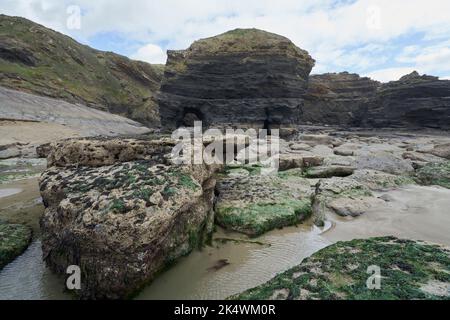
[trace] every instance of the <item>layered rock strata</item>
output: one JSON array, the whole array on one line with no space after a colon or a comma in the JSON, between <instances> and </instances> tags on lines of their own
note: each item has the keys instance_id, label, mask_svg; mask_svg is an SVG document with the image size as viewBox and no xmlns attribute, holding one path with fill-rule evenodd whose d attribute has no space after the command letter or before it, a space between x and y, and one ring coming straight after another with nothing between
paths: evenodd
<instances>
[{"instance_id":1,"label":"layered rock strata","mask_svg":"<svg viewBox=\"0 0 450 320\"><path fill-rule=\"evenodd\" d=\"M380 87L375 98L371 100L364 112L365 116L362 120L362 125L369 127L414 127L418 128L423 127L450 130L450 81L446 80L440 80L436 77L424 75L420 76L416 71L403 77L399 81L395 81L384 84Z\"/></svg>"},{"instance_id":2,"label":"layered rock strata","mask_svg":"<svg viewBox=\"0 0 450 320\"><path fill-rule=\"evenodd\" d=\"M281 36L255 29L237 29L215 37L196 41L189 49L181 51L169 51L167 63L159 101L162 125L167 129L183 126L190 126L194 120L202 120L206 126L221 125L237 125L263 128L283 124L296 124L299 120L299 112L307 86L308 76L315 62L307 52L298 48L289 40Z\"/></svg>"},{"instance_id":3,"label":"layered rock strata","mask_svg":"<svg viewBox=\"0 0 450 320\"><path fill-rule=\"evenodd\" d=\"M337 74L312 75L309 79L309 86L301 112L300 123L305 124L313 124L332 125L348 127L359 127L380 128L384 127L397 128L419 128L450 129L450 80L440 80L435 76L419 75L416 71L398 80L383 84L373 80L344 72Z\"/></svg>"},{"instance_id":4,"label":"layered rock strata","mask_svg":"<svg viewBox=\"0 0 450 320\"><path fill-rule=\"evenodd\" d=\"M309 83L304 105L301 109L301 113L300 122L304 124L322 124L348 126L358 126L360 123L361 111L371 98L375 96L380 83L369 78L345 72L341 73L332 73L310 76Z\"/></svg>"}]
</instances>

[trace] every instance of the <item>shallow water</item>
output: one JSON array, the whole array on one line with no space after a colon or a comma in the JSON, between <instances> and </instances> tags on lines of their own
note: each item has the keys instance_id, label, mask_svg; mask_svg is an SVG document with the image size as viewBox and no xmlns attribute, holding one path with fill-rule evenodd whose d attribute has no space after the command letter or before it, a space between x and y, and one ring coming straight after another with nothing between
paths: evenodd
<instances>
[{"instance_id":1,"label":"shallow water","mask_svg":"<svg viewBox=\"0 0 450 320\"><path fill-rule=\"evenodd\" d=\"M70 297L63 292L63 279L53 274L45 266L42 259L41 241L35 240L30 246L25 253L4 268L0 273L0 300L56 300L67 299Z\"/></svg>"},{"instance_id":2,"label":"shallow water","mask_svg":"<svg viewBox=\"0 0 450 320\"><path fill-rule=\"evenodd\" d=\"M335 225L330 231L323 235L332 242L357 238L363 238L379 236L393 235L400 238L407 238L417 240L423 240L443 245L450 246L450 190L438 187L432 187L418 186L412 185L400 189L376 194L379 196L386 196L390 201L381 204L371 209L363 215L355 219L347 220L336 217L334 221Z\"/></svg>"},{"instance_id":3,"label":"shallow water","mask_svg":"<svg viewBox=\"0 0 450 320\"><path fill-rule=\"evenodd\" d=\"M0 199L3 198L5 198L19 193L22 192L22 189L14 188L9 188L7 189L0 189Z\"/></svg>"},{"instance_id":4,"label":"shallow water","mask_svg":"<svg viewBox=\"0 0 450 320\"><path fill-rule=\"evenodd\" d=\"M302 225L271 232L257 239L264 244L238 243L228 242L217 247L207 247L199 252L195 252L179 261L176 265L161 275L136 298L139 299L222 299L268 281L277 274L299 263L305 258L332 243L320 236L319 232L314 226ZM218 270L213 267L221 260L226 260L229 264ZM214 237L230 237L230 234L226 235L220 230ZM235 238L237 234L231 234L231 238Z\"/></svg>"},{"instance_id":5,"label":"shallow water","mask_svg":"<svg viewBox=\"0 0 450 320\"><path fill-rule=\"evenodd\" d=\"M399 237L425 240L450 246L450 190L436 187L409 186L401 189L377 194L380 196L388 194L390 201L376 207L357 219L342 219L336 216L332 217L333 227L324 233L310 224L306 224L273 231L256 239L258 243L250 242L216 241L214 246L207 246L201 251L196 251L184 258L159 276L137 296L137 299L222 299L263 283L277 274L299 263L306 257L336 241L390 235ZM50 272L43 264L38 232L34 242L23 255L0 271L0 299L70 299L69 295L63 292L64 281ZM1 216L25 220L32 224L43 211L43 206L36 198L38 192L34 182L21 182L13 186L2 186L6 188L21 188L25 191L0 200ZM214 234L214 238L248 239L235 233L229 233L220 229ZM33 190L26 189L24 185L33 186ZM25 214L17 218L17 212ZM4 208L9 208L7 213Z\"/></svg>"}]
</instances>

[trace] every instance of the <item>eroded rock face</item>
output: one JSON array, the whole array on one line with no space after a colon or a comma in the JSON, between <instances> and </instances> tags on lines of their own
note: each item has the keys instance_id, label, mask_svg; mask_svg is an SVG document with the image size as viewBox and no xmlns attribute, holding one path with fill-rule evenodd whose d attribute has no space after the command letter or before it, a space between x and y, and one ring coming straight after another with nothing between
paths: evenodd
<instances>
[{"instance_id":1,"label":"eroded rock face","mask_svg":"<svg viewBox=\"0 0 450 320\"><path fill-rule=\"evenodd\" d=\"M208 126L228 124L261 127L282 124L296 124L299 120L299 108L303 101L303 96L306 90L309 73L314 65L314 61L307 52L298 48L289 40L281 36L255 29L237 29L218 36L197 41L188 49L183 51L169 51L167 64L160 97L160 109L162 125L167 129L184 125L196 118L203 121Z\"/></svg>"},{"instance_id":2,"label":"eroded rock face","mask_svg":"<svg viewBox=\"0 0 450 320\"><path fill-rule=\"evenodd\" d=\"M310 76L308 90L305 98L305 102L301 110L301 115L300 119L301 123L323 124L349 126L358 126L361 119L361 110L370 98L374 97L378 88L380 83L369 78L345 72L341 73L332 73Z\"/></svg>"},{"instance_id":3,"label":"eroded rock face","mask_svg":"<svg viewBox=\"0 0 450 320\"><path fill-rule=\"evenodd\" d=\"M416 71L403 77L399 81L395 81L384 84L380 87L375 98L371 100L366 109L362 124L369 127L422 127L443 129L450 130L450 81L446 80L440 80L436 77L424 75L420 76Z\"/></svg>"},{"instance_id":4,"label":"eroded rock face","mask_svg":"<svg viewBox=\"0 0 450 320\"><path fill-rule=\"evenodd\" d=\"M64 274L68 265L79 265L82 271L82 289L79 294L83 298L126 298L153 279L158 271L203 243L211 232L214 219L213 204L215 180L211 177L215 169L205 165L179 166L166 162L157 162L166 146L163 142L160 149L151 147L143 141L121 141L116 139L109 142L90 140L88 147L85 140L68 142L51 151L49 159L57 159L55 154L71 150L77 150L69 157L53 161L40 180L40 189L46 209L41 221L43 256L48 266L57 273ZM116 157L123 145L127 145L126 151L127 157ZM105 161L95 158L100 153ZM116 159L115 164L110 164L111 159ZM132 151L144 150L143 153ZM142 157L144 152L149 157Z\"/></svg>"},{"instance_id":5,"label":"eroded rock face","mask_svg":"<svg viewBox=\"0 0 450 320\"><path fill-rule=\"evenodd\" d=\"M71 139L54 143L47 147L47 159L49 167L55 166L62 167L73 165L96 167L111 165L118 162L124 162L136 160L152 160L154 164L159 163L163 163L175 145L174 141L169 139L153 140L128 139L116 138L106 138L102 139L96 138L86 138L84 139Z\"/></svg>"},{"instance_id":6,"label":"eroded rock face","mask_svg":"<svg viewBox=\"0 0 450 320\"><path fill-rule=\"evenodd\" d=\"M433 128L449 130L450 126L450 81L440 80L435 76L419 75L416 71L398 80L383 84L365 77L345 72L344 73L332 74L314 75L309 78L309 84L304 104L301 108L300 122L304 124L321 124L354 127L368 127Z\"/></svg>"}]
</instances>

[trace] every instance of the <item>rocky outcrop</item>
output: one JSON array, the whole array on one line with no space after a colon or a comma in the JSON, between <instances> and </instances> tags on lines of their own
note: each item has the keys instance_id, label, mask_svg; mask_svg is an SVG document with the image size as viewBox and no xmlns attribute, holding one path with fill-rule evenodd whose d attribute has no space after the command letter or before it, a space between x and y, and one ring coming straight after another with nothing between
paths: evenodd
<instances>
[{"instance_id":1,"label":"rocky outcrop","mask_svg":"<svg viewBox=\"0 0 450 320\"><path fill-rule=\"evenodd\" d=\"M118 162L128 162L138 160L147 160L151 161L155 164L169 162L168 156L175 145L174 141L169 139L151 140L128 139L122 138L88 138L84 139L71 139L51 144L48 148L50 151L47 157L48 166L65 167L72 165L82 166L97 167L112 165Z\"/></svg>"},{"instance_id":2,"label":"rocky outcrop","mask_svg":"<svg viewBox=\"0 0 450 320\"><path fill-rule=\"evenodd\" d=\"M203 243L212 231L214 216L212 212L215 182L213 177L214 167L204 165L178 166L165 159L164 154L167 146L165 142L156 143L133 140L67 141L65 146L60 143L54 147L49 156L51 166L40 178L40 190L46 209L41 221L43 255L47 265L58 274L65 274L67 266L76 265L82 269L82 289L78 294L83 298L121 298L128 297L154 278L156 273ZM67 158L60 157L61 152L67 152Z\"/></svg>"},{"instance_id":3,"label":"rocky outcrop","mask_svg":"<svg viewBox=\"0 0 450 320\"><path fill-rule=\"evenodd\" d=\"M69 37L22 18L0 15L0 86L60 99L72 103L81 103L88 106L128 117L147 125L155 127L159 122L155 95L159 88L163 70L163 66L154 65L129 59L113 53L98 51L77 42Z\"/></svg>"},{"instance_id":4,"label":"rocky outcrop","mask_svg":"<svg viewBox=\"0 0 450 320\"><path fill-rule=\"evenodd\" d=\"M337 243L321 250L305 260L300 264L277 276L266 283L230 298L240 300L284 300L288 299L309 300L365 300L448 299L450 286L448 280L450 258L450 251L446 248L424 242L399 239L392 237L361 239ZM381 287L375 291L367 286L368 272L371 266L378 266L382 274Z\"/></svg>"},{"instance_id":5,"label":"rocky outcrop","mask_svg":"<svg viewBox=\"0 0 450 320\"><path fill-rule=\"evenodd\" d=\"M274 229L297 224L311 215L311 190L309 182L297 175L285 171L282 176L274 175L260 175L260 167L244 166L244 167L229 169L225 176L220 179L216 188L217 198L215 207L216 215L216 222L223 227L252 236L257 236Z\"/></svg>"},{"instance_id":6,"label":"rocky outcrop","mask_svg":"<svg viewBox=\"0 0 450 320\"><path fill-rule=\"evenodd\" d=\"M17 224L5 224L0 221L0 271L5 266L12 261L18 256L24 252L28 246L31 240L32 232L28 226Z\"/></svg>"},{"instance_id":7,"label":"rocky outcrop","mask_svg":"<svg viewBox=\"0 0 450 320\"><path fill-rule=\"evenodd\" d=\"M364 116L362 120L362 125L369 127L403 127L418 128L423 127L450 130L450 81L446 80L440 80L436 77L424 75L420 76L416 71L397 80L382 85L379 89L375 98L371 100L364 110Z\"/></svg>"},{"instance_id":8,"label":"rocky outcrop","mask_svg":"<svg viewBox=\"0 0 450 320\"><path fill-rule=\"evenodd\" d=\"M419 75L416 71L398 80L383 84L365 77L345 72L344 73L332 74L314 75L309 78L309 84L304 104L301 109L300 123L305 124L317 124L334 125L348 127L367 127L376 128L385 127L450 129L450 81L440 80L435 76Z\"/></svg>"},{"instance_id":9,"label":"rocky outcrop","mask_svg":"<svg viewBox=\"0 0 450 320\"><path fill-rule=\"evenodd\" d=\"M298 48L289 40L281 36L255 29L237 29L218 36L194 42L189 49L181 51L169 51L164 78L161 88L160 109L162 125L167 129L185 125L190 126L194 120L202 120L206 126L221 125L246 125L260 128L274 126L281 124L296 124L299 120L299 112L307 86L308 76L315 62L307 52Z\"/></svg>"},{"instance_id":10,"label":"rocky outcrop","mask_svg":"<svg viewBox=\"0 0 450 320\"><path fill-rule=\"evenodd\" d=\"M332 73L310 76L308 88L305 98L305 102L301 109L300 122L304 124L322 124L348 126L358 126L360 122L361 111L368 101L375 96L378 87L380 83L369 78L345 72L341 73Z\"/></svg>"},{"instance_id":11,"label":"rocky outcrop","mask_svg":"<svg viewBox=\"0 0 450 320\"><path fill-rule=\"evenodd\" d=\"M429 163L425 165L421 168L416 171L416 177L419 183L426 185L438 185L450 189L450 161L446 161L439 163Z\"/></svg>"}]
</instances>

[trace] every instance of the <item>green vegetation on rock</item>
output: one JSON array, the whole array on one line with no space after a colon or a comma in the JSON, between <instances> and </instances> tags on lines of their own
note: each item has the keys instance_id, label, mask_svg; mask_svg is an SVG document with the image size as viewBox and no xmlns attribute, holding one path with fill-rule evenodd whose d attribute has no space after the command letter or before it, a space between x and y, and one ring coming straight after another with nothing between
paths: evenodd
<instances>
[{"instance_id":1,"label":"green vegetation on rock","mask_svg":"<svg viewBox=\"0 0 450 320\"><path fill-rule=\"evenodd\" d=\"M438 185L450 189L450 161L446 161L441 163L430 163L421 168L416 171L416 177L419 183L426 185Z\"/></svg>"},{"instance_id":2,"label":"green vegetation on rock","mask_svg":"<svg viewBox=\"0 0 450 320\"><path fill-rule=\"evenodd\" d=\"M190 50L206 53L218 53L222 54L227 53L235 53L256 51L260 54L264 52L283 54L300 57L307 59L311 59L307 52L297 47L288 39L282 36L261 30L255 29L236 29L213 37L199 40L195 42L191 45Z\"/></svg>"},{"instance_id":3,"label":"green vegetation on rock","mask_svg":"<svg viewBox=\"0 0 450 320\"><path fill-rule=\"evenodd\" d=\"M343 242L339 242L324 249L307 258L299 265L277 276L268 282L262 285L235 296L230 299L255 300L278 299L338 299L361 300L432 299L449 299L450 267L450 251L437 245L433 245L409 240L402 240L392 237L383 237ZM369 266L379 266L381 273L381 284L380 289L368 289L367 280L374 273L368 273Z\"/></svg>"},{"instance_id":4,"label":"green vegetation on rock","mask_svg":"<svg viewBox=\"0 0 450 320\"><path fill-rule=\"evenodd\" d=\"M123 56L108 52L99 51L79 43L69 37L22 18L0 15L0 85L10 88L52 97L101 109L106 109L113 113L123 115L145 124L154 125L158 120L157 106L155 95L159 88L165 66L153 65L138 61L133 61Z\"/></svg>"},{"instance_id":5,"label":"green vegetation on rock","mask_svg":"<svg viewBox=\"0 0 450 320\"><path fill-rule=\"evenodd\" d=\"M24 225L12 224L0 224L0 270L9 263L13 261L16 257L23 253L28 246L31 240L32 233L30 229Z\"/></svg>"},{"instance_id":6,"label":"green vegetation on rock","mask_svg":"<svg viewBox=\"0 0 450 320\"><path fill-rule=\"evenodd\" d=\"M310 216L311 212L311 201L308 199L300 200L299 199L280 199L272 203L261 202L248 204L242 207L231 207L224 205L218 205L216 208L216 218L218 223L223 226L242 233L252 236L257 236L274 229L292 225L294 225L299 222Z\"/></svg>"}]
</instances>

